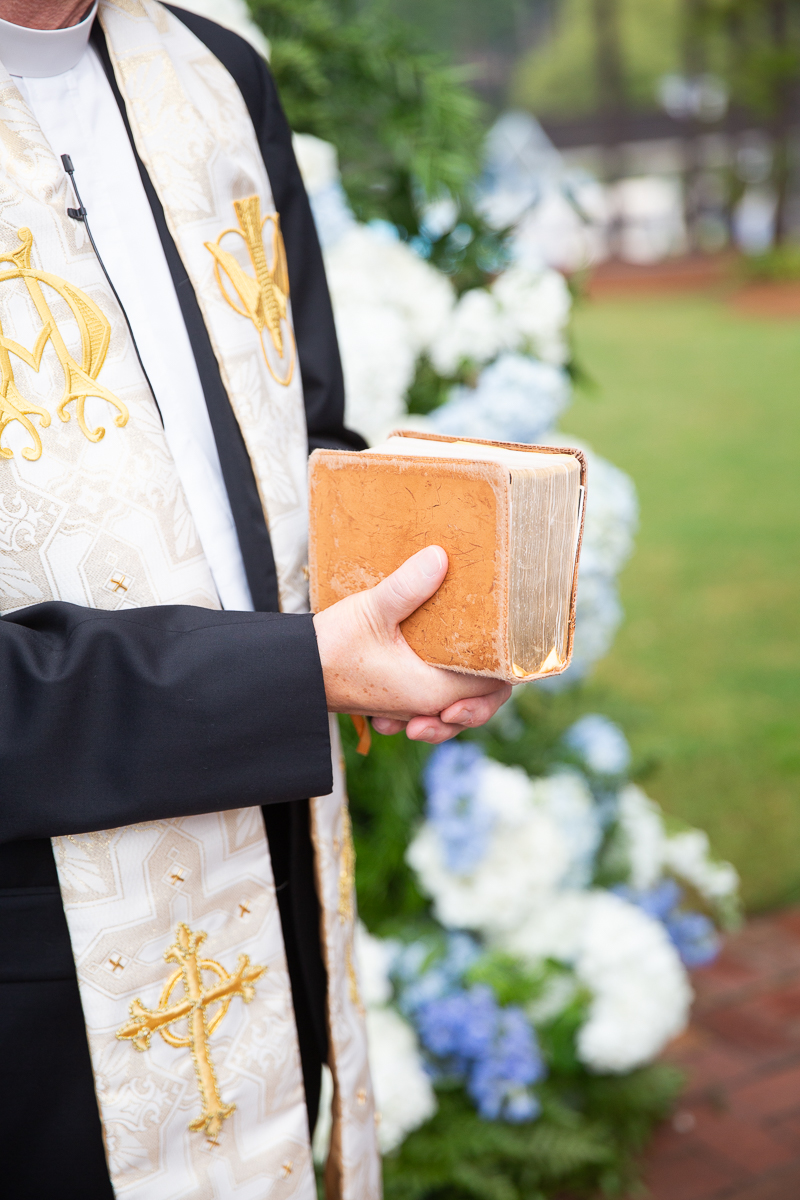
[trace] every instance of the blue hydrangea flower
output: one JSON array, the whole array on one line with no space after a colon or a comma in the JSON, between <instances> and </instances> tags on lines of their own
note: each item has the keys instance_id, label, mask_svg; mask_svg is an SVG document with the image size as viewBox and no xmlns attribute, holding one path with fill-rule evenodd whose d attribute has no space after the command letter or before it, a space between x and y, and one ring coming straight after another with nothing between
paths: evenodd
<instances>
[{"instance_id":1,"label":"blue hydrangea flower","mask_svg":"<svg viewBox=\"0 0 800 1200\"><path fill-rule=\"evenodd\" d=\"M630 767L631 755L628 743L621 729L616 724L600 714L587 714L571 726L564 738L565 743L582 761L588 770L595 774L613 776L623 775Z\"/></svg>"},{"instance_id":2,"label":"blue hydrangea flower","mask_svg":"<svg viewBox=\"0 0 800 1200\"><path fill-rule=\"evenodd\" d=\"M704 914L692 911L681 911L679 907L683 897L683 891L675 880L667 878L648 891L638 892L624 885L614 886L613 891L663 924L683 963L690 968L708 965L717 957L721 944L719 935L712 921Z\"/></svg>"},{"instance_id":3,"label":"blue hydrangea flower","mask_svg":"<svg viewBox=\"0 0 800 1200\"><path fill-rule=\"evenodd\" d=\"M486 851L487 839L495 820L494 814L481 803L478 796L481 768L485 756L479 747L468 743L448 742L435 749L428 762L423 776L427 794L427 817L440 836L443 846L445 861L451 871L466 875L477 866Z\"/></svg>"},{"instance_id":4,"label":"blue hydrangea flower","mask_svg":"<svg viewBox=\"0 0 800 1200\"><path fill-rule=\"evenodd\" d=\"M393 963L393 974L398 986L400 1008L411 1017L418 1008L429 1001L439 999L461 985L464 974L480 955L480 949L474 938L461 932L449 933L444 955L433 957L430 944L423 941L408 944L399 951Z\"/></svg>"},{"instance_id":5,"label":"blue hydrangea flower","mask_svg":"<svg viewBox=\"0 0 800 1200\"><path fill-rule=\"evenodd\" d=\"M437 432L454 435L535 443L544 432L551 429L557 417L568 402L570 389L568 377L562 369L521 354L504 353L483 370L474 389L461 387L454 388L449 401L430 414L429 420Z\"/></svg>"},{"instance_id":6,"label":"blue hydrangea flower","mask_svg":"<svg viewBox=\"0 0 800 1200\"><path fill-rule=\"evenodd\" d=\"M685 965L690 968L707 965L714 961L720 951L720 939L714 924L706 915L696 912L674 913L664 924Z\"/></svg>"},{"instance_id":7,"label":"blue hydrangea flower","mask_svg":"<svg viewBox=\"0 0 800 1200\"><path fill-rule=\"evenodd\" d=\"M464 1078L468 1091L482 1117L491 1120L503 1119L515 1122L535 1119L539 1110L538 1100L529 1088L544 1076L544 1066L534 1032L521 1009L513 1005L501 1009L491 988L485 985L476 985L466 990L458 989L421 1005L414 1016L421 1040L428 1051L444 1065L444 1069Z\"/></svg>"}]
</instances>

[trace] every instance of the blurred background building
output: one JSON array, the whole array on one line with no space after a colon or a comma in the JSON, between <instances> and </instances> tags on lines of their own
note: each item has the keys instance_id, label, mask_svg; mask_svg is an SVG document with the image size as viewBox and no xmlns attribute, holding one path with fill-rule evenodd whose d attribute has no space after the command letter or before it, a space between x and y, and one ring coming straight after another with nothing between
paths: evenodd
<instances>
[{"instance_id":1,"label":"blurred background building","mask_svg":"<svg viewBox=\"0 0 800 1200\"><path fill-rule=\"evenodd\" d=\"M800 96L796 79L800 32L797 6L788 0L440 0L432 5L420 0L392 0L391 9L414 23L432 45L455 56L466 67L475 88L499 118L489 145L486 185L494 192L490 211L498 217L512 211L514 200L541 194L540 212L526 234L547 244L550 259L567 268L613 256L633 262L652 262L673 255L735 247L758 254L800 233L800 181L797 169Z\"/></svg>"}]
</instances>

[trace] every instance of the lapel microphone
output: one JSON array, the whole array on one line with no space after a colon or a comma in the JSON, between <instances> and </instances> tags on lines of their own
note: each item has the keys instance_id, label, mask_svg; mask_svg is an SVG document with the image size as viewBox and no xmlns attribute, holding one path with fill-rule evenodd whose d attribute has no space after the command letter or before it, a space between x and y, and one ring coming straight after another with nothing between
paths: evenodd
<instances>
[{"instance_id":1,"label":"lapel microphone","mask_svg":"<svg viewBox=\"0 0 800 1200\"><path fill-rule=\"evenodd\" d=\"M163 427L164 423L163 416L151 382L143 362L129 317L103 261L90 229L87 210L82 202L75 178L75 169L69 154L61 154L61 160L63 167L69 177L78 207L67 207L67 215L72 219L83 223L90 243L102 271L108 283L125 320L140 367L143 373L157 409Z\"/></svg>"}]
</instances>

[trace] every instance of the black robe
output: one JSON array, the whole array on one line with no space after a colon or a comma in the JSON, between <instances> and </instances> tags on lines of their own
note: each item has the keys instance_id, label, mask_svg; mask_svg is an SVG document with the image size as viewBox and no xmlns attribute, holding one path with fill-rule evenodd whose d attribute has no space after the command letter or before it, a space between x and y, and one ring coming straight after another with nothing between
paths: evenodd
<instances>
[{"instance_id":1,"label":"black robe","mask_svg":"<svg viewBox=\"0 0 800 1200\"><path fill-rule=\"evenodd\" d=\"M321 1063L327 1058L325 991L307 797L331 791L330 750L322 675L311 616L279 614L275 563L252 469L195 297L152 184L137 155L142 181L153 211L202 382L255 612L241 613L172 606L108 612L57 602L33 606L0 619L0 1032L4 1086L2 1191L14 1200L112 1200L74 963L49 838L56 836L253 805L262 805L275 876L298 1030L310 1124L317 1114ZM364 448L361 437L345 429L342 373L319 243L274 83L261 57L239 36L198 15L171 9L226 67L242 92L266 163L286 245L310 447ZM91 36L128 125L98 21Z\"/></svg>"}]
</instances>

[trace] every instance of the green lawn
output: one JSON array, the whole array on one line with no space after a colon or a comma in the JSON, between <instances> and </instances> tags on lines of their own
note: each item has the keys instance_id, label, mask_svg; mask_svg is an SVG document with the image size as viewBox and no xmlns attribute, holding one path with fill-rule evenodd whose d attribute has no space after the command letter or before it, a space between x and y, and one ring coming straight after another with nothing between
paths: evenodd
<instances>
[{"instance_id":1,"label":"green lawn","mask_svg":"<svg viewBox=\"0 0 800 1200\"><path fill-rule=\"evenodd\" d=\"M620 721L631 740L645 787L668 811L708 830L717 853L732 860L743 874L745 899L751 910L800 897L800 323L737 316L723 301L702 297L638 298L584 302L575 313L576 352L582 365L599 385L595 393L580 392L562 424L634 477L641 501L641 526L636 551L621 580L626 619L612 650L579 696L581 709L602 711Z\"/></svg>"}]
</instances>

